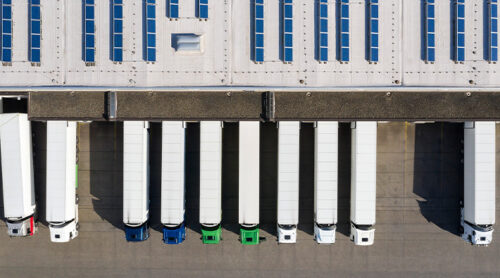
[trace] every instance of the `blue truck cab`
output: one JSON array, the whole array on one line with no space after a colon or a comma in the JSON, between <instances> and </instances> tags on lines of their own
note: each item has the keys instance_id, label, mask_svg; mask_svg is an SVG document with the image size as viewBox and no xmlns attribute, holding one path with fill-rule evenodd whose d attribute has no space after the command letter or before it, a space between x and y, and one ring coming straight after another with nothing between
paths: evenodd
<instances>
[{"instance_id":1,"label":"blue truck cab","mask_svg":"<svg viewBox=\"0 0 500 278\"><path fill-rule=\"evenodd\" d=\"M185 225L183 222L181 225L173 227L169 227L165 226L163 228L163 240L165 244L178 244L182 243L185 239Z\"/></svg>"},{"instance_id":2,"label":"blue truck cab","mask_svg":"<svg viewBox=\"0 0 500 278\"><path fill-rule=\"evenodd\" d=\"M125 229L126 239L128 241L135 242L144 241L148 239L149 237L149 227L148 222L136 227L125 225Z\"/></svg>"}]
</instances>

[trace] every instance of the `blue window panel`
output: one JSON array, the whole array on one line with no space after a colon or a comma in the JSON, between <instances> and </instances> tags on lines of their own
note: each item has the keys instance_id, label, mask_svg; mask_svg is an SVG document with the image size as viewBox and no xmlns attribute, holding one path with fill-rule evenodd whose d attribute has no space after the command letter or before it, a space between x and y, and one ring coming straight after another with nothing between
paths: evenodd
<instances>
[{"instance_id":1,"label":"blue window panel","mask_svg":"<svg viewBox=\"0 0 500 278\"><path fill-rule=\"evenodd\" d=\"M168 2L168 8L167 6L168 11L167 14L170 19L178 19L179 17L179 0L167 0Z\"/></svg>"},{"instance_id":2,"label":"blue window panel","mask_svg":"<svg viewBox=\"0 0 500 278\"><path fill-rule=\"evenodd\" d=\"M282 19L283 31L282 29L283 35L282 41L283 63L289 63L293 62L293 0L282 0Z\"/></svg>"},{"instance_id":3,"label":"blue window panel","mask_svg":"<svg viewBox=\"0 0 500 278\"><path fill-rule=\"evenodd\" d=\"M112 0L112 27L113 25L112 32L111 52L112 58L111 56L113 62L123 62L123 0Z\"/></svg>"},{"instance_id":4,"label":"blue window panel","mask_svg":"<svg viewBox=\"0 0 500 278\"><path fill-rule=\"evenodd\" d=\"M13 27L12 20L12 0L0 0L0 56L0 60L6 63L12 62L12 25Z\"/></svg>"},{"instance_id":5,"label":"blue window panel","mask_svg":"<svg viewBox=\"0 0 500 278\"><path fill-rule=\"evenodd\" d=\"M148 62L155 62L156 60L156 4L156 0L148 0L144 2L145 6L145 28L144 37L145 41L144 46L144 60Z\"/></svg>"},{"instance_id":6,"label":"blue window panel","mask_svg":"<svg viewBox=\"0 0 500 278\"><path fill-rule=\"evenodd\" d=\"M350 36L349 23L349 0L340 0L338 5L338 9L339 13L338 12L339 19L338 17L339 27L339 41L338 45L339 61L347 63L350 59L350 44L349 40Z\"/></svg>"},{"instance_id":7,"label":"blue window panel","mask_svg":"<svg viewBox=\"0 0 500 278\"><path fill-rule=\"evenodd\" d=\"M40 1L30 0L29 3L29 10L28 14L29 20L29 34L28 43L29 57L29 61L33 63L41 63L41 12Z\"/></svg>"},{"instance_id":8,"label":"blue window panel","mask_svg":"<svg viewBox=\"0 0 500 278\"><path fill-rule=\"evenodd\" d=\"M95 50L96 45L95 38L96 40L95 33L95 0L83 0L84 7L83 12L84 27L83 34L82 39L83 37L83 59L86 64L90 65L95 63L95 54L96 48Z\"/></svg>"},{"instance_id":9,"label":"blue window panel","mask_svg":"<svg viewBox=\"0 0 500 278\"><path fill-rule=\"evenodd\" d=\"M426 63L435 63L435 35L436 37L435 28L435 0L426 0L424 4L425 5L424 10L424 39L423 37L424 43L424 59Z\"/></svg>"},{"instance_id":10,"label":"blue window panel","mask_svg":"<svg viewBox=\"0 0 500 278\"><path fill-rule=\"evenodd\" d=\"M461 63L465 61L465 0L455 0L454 7L454 58L456 63Z\"/></svg>"},{"instance_id":11,"label":"blue window panel","mask_svg":"<svg viewBox=\"0 0 500 278\"><path fill-rule=\"evenodd\" d=\"M255 63L264 63L264 0L253 0L253 17L254 15L253 22L253 35L252 33L253 39L253 59Z\"/></svg>"},{"instance_id":12,"label":"blue window panel","mask_svg":"<svg viewBox=\"0 0 500 278\"><path fill-rule=\"evenodd\" d=\"M489 22L488 27L489 25L488 36L488 61L491 63L496 63L498 60L498 0L488 0L488 11L489 16L488 20Z\"/></svg>"},{"instance_id":13,"label":"blue window panel","mask_svg":"<svg viewBox=\"0 0 500 278\"><path fill-rule=\"evenodd\" d=\"M121 48L114 48L113 53L113 57L115 60L116 61L123 61L123 52Z\"/></svg>"},{"instance_id":14,"label":"blue window panel","mask_svg":"<svg viewBox=\"0 0 500 278\"><path fill-rule=\"evenodd\" d=\"M379 60L379 30L378 26L379 16L379 7L378 0L369 0L369 20L370 24L369 25L369 33L368 40L369 38L368 47L368 59L370 63L377 63Z\"/></svg>"},{"instance_id":15,"label":"blue window panel","mask_svg":"<svg viewBox=\"0 0 500 278\"><path fill-rule=\"evenodd\" d=\"M198 2L198 18L201 19L208 19L208 0L197 0Z\"/></svg>"}]
</instances>

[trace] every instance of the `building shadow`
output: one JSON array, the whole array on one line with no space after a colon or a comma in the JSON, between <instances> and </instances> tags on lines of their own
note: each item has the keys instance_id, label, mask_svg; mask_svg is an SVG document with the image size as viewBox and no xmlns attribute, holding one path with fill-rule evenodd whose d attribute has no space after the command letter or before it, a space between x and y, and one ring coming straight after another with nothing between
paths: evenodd
<instances>
[{"instance_id":1,"label":"building shadow","mask_svg":"<svg viewBox=\"0 0 500 278\"><path fill-rule=\"evenodd\" d=\"M35 189L35 199L37 206L37 212L38 222L48 227L48 223L46 220L46 169L47 153L46 149L47 145L47 126L46 122L37 122L31 121L32 136L33 156L33 162Z\"/></svg>"},{"instance_id":2,"label":"building shadow","mask_svg":"<svg viewBox=\"0 0 500 278\"><path fill-rule=\"evenodd\" d=\"M1 146L0 148L0 221L6 222L4 221L6 221L4 213L4 209L3 192L3 178L2 173L1 152Z\"/></svg>"},{"instance_id":3,"label":"building shadow","mask_svg":"<svg viewBox=\"0 0 500 278\"><path fill-rule=\"evenodd\" d=\"M92 122L89 126L89 151L90 193L92 197L92 204L95 211L101 218L110 223L115 227L124 230L123 217L123 122Z\"/></svg>"},{"instance_id":4,"label":"building shadow","mask_svg":"<svg viewBox=\"0 0 500 278\"><path fill-rule=\"evenodd\" d=\"M260 223L260 229L272 235L276 235L277 215L277 155L278 131L276 123L262 123L260 131L260 178L260 205L259 209Z\"/></svg>"},{"instance_id":5,"label":"building shadow","mask_svg":"<svg viewBox=\"0 0 500 278\"><path fill-rule=\"evenodd\" d=\"M185 219L185 223L187 228L201 235L201 226L199 222L199 205L200 187L199 189L200 181L200 123L187 123L186 132L186 137L185 168L185 204L186 208Z\"/></svg>"},{"instance_id":6,"label":"building shadow","mask_svg":"<svg viewBox=\"0 0 500 278\"><path fill-rule=\"evenodd\" d=\"M440 228L453 234L458 234L460 219L460 202L463 198L463 142L464 135L462 123L434 123L430 124L415 124L415 131L414 174L413 185L413 192L424 200L418 200L420 211L427 221L433 223Z\"/></svg>"},{"instance_id":7,"label":"building shadow","mask_svg":"<svg viewBox=\"0 0 500 278\"><path fill-rule=\"evenodd\" d=\"M225 122L222 135L222 224L223 228L236 234L239 234L239 123L233 123Z\"/></svg>"},{"instance_id":8,"label":"building shadow","mask_svg":"<svg viewBox=\"0 0 500 278\"><path fill-rule=\"evenodd\" d=\"M162 232L163 226L161 222L161 181L162 159L162 122L150 122L149 139L150 147L149 151L150 175L150 188L149 195L150 199L149 220L150 227L157 231Z\"/></svg>"},{"instance_id":9,"label":"building shadow","mask_svg":"<svg viewBox=\"0 0 500 278\"><path fill-rule=\"evenodd\" d=\"M339 123L338 153L338 213L337 232L349 237L350 233L350 217L351 173L351 132L350 123Z\"/></svg>"},{"instance_id":10,"label":"building shadow","mask_svg":"<svg viewBox=\"0 0 500 278\"><path fill-rule=\"evenodd\" d=\"M302 123L300 131L299 179L299 220L298 229L310 235L314 235L314 141L314 125L311 123Z\"/></svg>"}]
</instances>

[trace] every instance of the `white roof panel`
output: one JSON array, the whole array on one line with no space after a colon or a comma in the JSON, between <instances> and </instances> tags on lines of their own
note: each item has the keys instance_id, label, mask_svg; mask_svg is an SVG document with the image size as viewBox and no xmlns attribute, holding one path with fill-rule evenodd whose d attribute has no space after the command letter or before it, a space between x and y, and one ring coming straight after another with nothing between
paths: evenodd
<instances>
[{"instance_id":1,"label":"white roof panel","mask_svg":"<svg viewBox=\"0 0 500 278\"><path fill-rule=\"evenodd\" d=\"M256 121L250 122L240 122L239 125L239 224L259 224L259 203L260 169L260 122Z\"/></svg>"},{"instance_id":2,"label":"white roof panel","mask_svg":"<svg viewBox=\"0 0 500 278\"><path fill-rule=\"evenodd\" d=\"M358 225L374 225L376 212L376 165L377 143L377 122L353 122L351 141L352 139L351 164L351 221Z\"/></svg>"},{"instance_id":3,"label":"white roof panel","mask_svg":"<svg viewBox=\"0 0 500 278\"><path fill-rule=\"evenodd\" d=\"M162 122L162 171L161 182L162 186L161 209L161 221L163 224L180 225L184 220L185 200L184 202L185 184L185 128L184 123L180 121L170 122Z\"/></svg>"},{"instance_id":4,"label":"white roof panel","mask_svg":"<svg viewBox=\"0 0 500 278\"><path fill-rule=\"evenodd\" d=\"M46 167L47 171L46 178L46 218L47 222L61 223L69 221L75 218L76 170L76 122L58 121L47 121L47 162Z\"/></svg>"},{"instance_id":5,"label":"white roof panel","mask_svg":"<svg viewBox=\"0 0 500 278\"><path fill-rule=\"evenodd\" d=\"M278 213L278 224L285 225L294 225L298 224L299 196L299 166L300 144L300 122L296 121L291 121L289 122L279 122L278 125L278 199L277 207Z\"/></svg>"},{"instance_id":6,"label":"white roof panel","mask_svg":"<svg viewBox=\"0 0 500 278\"><path fill-rule=\"evenodd\" d=\"M338 122L331 122L321 121L316 123L315 134L315 189L314 194L315 200L314 204L315 214L315 221L319 224L335 224L337 221L337 203L338 199L337 195L338 185Z\"/></svg>"},{"instance_id":7,"label":"white roof panel","mask_svg":"<svg viewBox=\"0 0 500 278\"><path fill-rule=\"evenodd\" d=\"M472 224L485 225L495 223L495 188L496 184L495 155L496 150L495 141L496 128L494 122L474 122L472 128L464 128L464 219Z\"/></svg>"},{"instance_id":8,"label":"white roof panel","mask_svg":"<svg viewBox=\"0 0 500 278\"><path fill-rule=\"evenodd\" d=\"M0 143L2 166L2 179L4 216L8 219L16 220L24 218L34 213L36 208L34 186L31 125L27 118L27 114L0 114Z\"/></svg>"},{"instance_id":9,"label":"white roof panel","mask_svg":"<svg viewBox=\"0 0 500 278\"><path fill-rule=\"evenodd\" d=\"M219 224L221 221L221 207L222 173L222 122L218 121L202 121L200 124L200 224Z\"/></svg>"},{"instance_id":10,"label":"white roof panel","mask_svg":"<svg viewBox=\"0 0 500 278\"><path fill-rule=\"evenodd\" d=\"M148 123L141 121L125 121L123 125L123 131L124 135L123 140L123 193L123 220L125 224L134 225L140 225L147 221L149 216L149 140Z\"/></svg>"}]
</instances>

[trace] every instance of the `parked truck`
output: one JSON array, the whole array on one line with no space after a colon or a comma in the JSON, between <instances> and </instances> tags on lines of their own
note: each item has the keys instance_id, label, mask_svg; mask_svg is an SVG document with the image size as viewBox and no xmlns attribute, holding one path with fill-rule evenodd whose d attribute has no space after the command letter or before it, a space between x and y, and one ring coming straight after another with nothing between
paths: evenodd
<instances>
[{"instance_id":1,"label":"parked truck","mask_svg":"<svg viewBox=\"0 0 500 278\"><path fill-rule=\"evenodd\" d=\"M295 243L298 222L299 198L299 163L300 131L300 122L296 121L284 122L278 122L278 178L277 219L278 243Z\"/></svg>"},{"instance_id":2,"label":"parked truck","mask_svg":"<svg viewBox=\"0 0 500 278\"><path fill-rule=\"evenodd\" d=\"M36 206L34 185L32 143L31 127L26 114L18 113L0 114L0 140L2 171L3 196L4 214L6 219L9 236L33 236L37 230L36 225Z\"/></svg>"},{"instance_id":3,"label":"parked truck","mask_svg":"<svg viewBox=\"0 0 500 278\"><path fill-rule=\"evenodd\" d=\"M493 226L495 223L495 186L496 182L495 177L496 174L495 169L495 122L466 122L464 126L464 197L463 206L461 209L461 229L463 239L475 245L488 245L492 242Z\"/></svg>"},{"instance_id":4,"label":"parked truck","mask_svg":"<svg viewBox=\"0 0 500 278\"><path fill-rule=\"evenodd\" d=\"M125 121L123 124L123 219L127 241L143 241L149 239L149 225L148 221L149 217L149 123L142 121Z\"/></svg>"},{"instance_id":5,"label":"parked truck","mask_svg":"<svg viewBox=\"0 0 500 278\"><path fill-rule=\"evenodd\" d=\"M185 223L184 223L185 209L185 123L181 121L176 121L168 122L166 121L162 123L162 157L161 196L161 221L163 225L163 241L167 244L181 244L185 239Z\"/></svg>"},{"instance_id":6,"label":"parked truck","mask_svg":"<svg viewBox=\"0 0 500 278\"><path fill-rule=\"evenodd\" d=\"M338 122L319 121L315 123L315 170L314 179L315 183L314 200L314 237L318 244L331 244L335 242L335 235L337 219L337 199L338 177Z\"/></svg>"},{"instance_id":7,"label":"parked truck","mask_svg":"<svg viewBox=\"0 0 500 278\"><path fill-rule=\"evenodd\" d=\"M202 121L200 124L200 200L199 213L202 235L202 241L206 244L216 244L220 242L222 233L221 224L221 210L222 164L222 122L218 121Z\"/></svg>"},{"instance_id":8,"label":"parked truck","mask_svg":"<svg viewBox=\"0 0 500 278\"><path fill-rule=\"evenodd\" d=\"M377 122L353 122L351 125L351 189L351 206L350 210L351 216L351 226L350 239L357 245L372 245L374 241L374 237L375 229L374 229L376 213L376 158L377 136Z\"/></svg>"},{"instance_id":9,"label":"parked truck","mask_svg":"<svg viewBox=\"0 0 500 278\"><path fill-rule=\"evenodd\" d=\"M78 236L79 225L78 222L78 196L76 195L77 179L77 136L76 131L77 127L76 122L60 121L47 121L47 149L46 180L46 220L49 224L50 237L52 242L68 242Z\"/></svg>"},{"instance_id":10,"label":"parked truck","mask_svg":"<svg viewBox=\"0 0 500 278\"><path fill-rule=\"evenodd\" d=\"M260 122L256 121L245 121L239 123L239 211L240 239L242 244L247 245L254 245L259 244L259 207L260 163Z\"/></svg>"}]
</instances>

